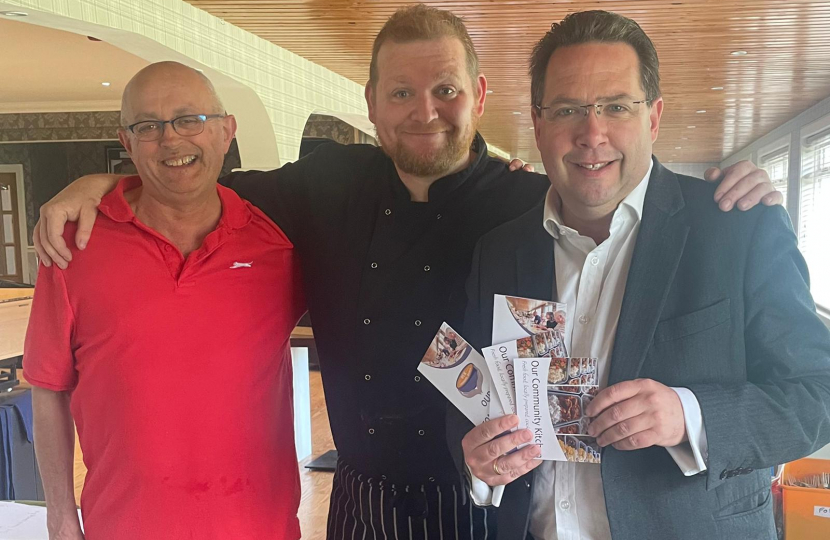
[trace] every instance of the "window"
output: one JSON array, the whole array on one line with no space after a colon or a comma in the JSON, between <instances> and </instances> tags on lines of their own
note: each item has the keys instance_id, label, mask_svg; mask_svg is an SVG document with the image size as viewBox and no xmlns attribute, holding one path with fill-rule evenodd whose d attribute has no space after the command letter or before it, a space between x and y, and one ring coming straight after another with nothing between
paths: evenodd
<instances>
[{"instance_id":1,"label":"window","mask_svg":"<svg viewBox=\"0 0 830 540\"><path fill-rule=\"evenodd\" d=\"M816 303L826 309L830 309L830 249L828 249L828 237L830 233L830 127L806 137L802 140L802 171L800 183L800 204L798 237L799 247L807 262L810 273L812 294Z\"/></svg>"},{"instance_id":2,"label":"window","mask_svg":"<svg viewBox=\"0 0 830 540\"><path fill-rule=\"evenodd\" d=\"M790 150L789 145L762 155L759 160L759 167L765 170L769 176L775 189L782 193L786 205L787 195L789 164L789 154Z\"/></svg>"}]
</instances>

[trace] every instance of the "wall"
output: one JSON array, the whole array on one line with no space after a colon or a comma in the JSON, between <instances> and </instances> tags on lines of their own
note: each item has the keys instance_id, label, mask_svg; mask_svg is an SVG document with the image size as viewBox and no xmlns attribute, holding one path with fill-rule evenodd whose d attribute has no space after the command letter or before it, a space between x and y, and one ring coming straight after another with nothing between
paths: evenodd
<instances>
[{"instance_id":1,"label":"wall","mask_svg":"<svg viewBox=\"0 0 830 540\"><path fill-rule=\"evenodd\" d=\"M282 163L298 158L300 140L307 118L316 109L325 109L365 115L367 111L361 86L351 81L191 6L180 0L62 0L12 0L0 3L3 9L39 10L39 14L32 13L24 21L41 23L94 36L151 61L169 58L172 51L191 59L218 73L240 82L253 90L264 106ZM266 164L268 157L245 158L244 130L251 128L249 120L240 117L240 146L243 150L243 167L257 167ZM164 50L148 46L148 41L163 46ZM240 115L236 108L233 114Z\"/></svg>"},{"instance_id":2,"label":"wall","mask_svg":"<svg viewBox=\"0 0 830 540\"><path fill-rule=\"evenodd\" d=\"M797 189L793 189L792 183L801 176L801 129L815 121L830 114L830 96L789 121L771 131L722 161L723 167L744 159L752 161L757 164L762 151L770 150L769 146L777 142L789 140L790 146L789 172L788 177L791 183L788 190L787 208L790 214L795 230L798 230L799 193Z\"/></svg>"},{"instance_id":3,"label":"wall","mask_svg":"<svg viewBox=\"0 0 830 540\"><path fill-rule=\"evenodd\" d=\"M703 178L704 173L709 167L718 166L718 163L662 163L663 166L676 173L699 178Z\"/></svg>"}]
</instances>

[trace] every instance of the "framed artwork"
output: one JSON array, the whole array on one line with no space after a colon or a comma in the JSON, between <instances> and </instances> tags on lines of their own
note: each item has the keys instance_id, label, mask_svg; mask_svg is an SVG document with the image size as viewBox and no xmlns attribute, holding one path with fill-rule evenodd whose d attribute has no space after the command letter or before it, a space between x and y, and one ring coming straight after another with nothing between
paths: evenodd
<instances>
[{"instance_id":1,"label":"framed artwork","mask_svg":"<svg viewBox=\"0 0 830 540\"><path fill-rule=\"evenodd\" d=\"M126 150L121 146L111 147L106 149L107 167L107 172L111 174L134 175L138 173L135 166Z\"/></svg>"}]
</instances>

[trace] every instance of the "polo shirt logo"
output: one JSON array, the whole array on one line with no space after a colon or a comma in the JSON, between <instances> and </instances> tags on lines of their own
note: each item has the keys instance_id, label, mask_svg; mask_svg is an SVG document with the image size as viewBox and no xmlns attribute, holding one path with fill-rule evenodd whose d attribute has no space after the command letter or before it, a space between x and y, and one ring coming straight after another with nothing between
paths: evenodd
<instances>
[{"instance_id":1,"label":"polo shirt logo","mask_svg":"<svg viewBox=\"0 0 830 540\"><path fill-rule=\"evenodd\" d=\"M245 268L251 268L253 263L253 261L249 262L234 262L230 269Z\"/></svg>"}]
</instances>

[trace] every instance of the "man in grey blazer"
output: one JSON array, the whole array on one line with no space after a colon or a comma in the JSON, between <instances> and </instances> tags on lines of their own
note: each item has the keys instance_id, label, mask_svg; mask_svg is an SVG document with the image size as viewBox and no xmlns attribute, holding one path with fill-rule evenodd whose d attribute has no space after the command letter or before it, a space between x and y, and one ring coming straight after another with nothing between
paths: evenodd
<instances>
[{"instance_id":1,"label":"man in grey blazer","mask_svg":"<svg viewBox=\"0 0 830 540\"><path fill-rule=\"evenodd\" d=\"M593 418L589 430L603 447L601 465L538 461L535 444L507 453L531 438L527 429L501 435L519 423L514 415L498 418L474 428L455 412L447 425L459 465L470 481L471 495L478 504L498 504L498 539L566 540L774 539L769 467L808 455L830 441L830 333L819 319L809 289L807 270L786 212L780 208L758 208L745 213L721 213L711 203L712 185L667 170L651 155L662 111L657 54L649 38L635 22L607 11L574 13L552 28L536 46L531 61L533 116L537 143L554 190L540 206L490 232L478 242L468 286L469 301L464 337L480 348L491 341L494 293L567 302L567 336L573 356L596 356L602 389L586 411Z\"/></svg>"}]
</instances>

